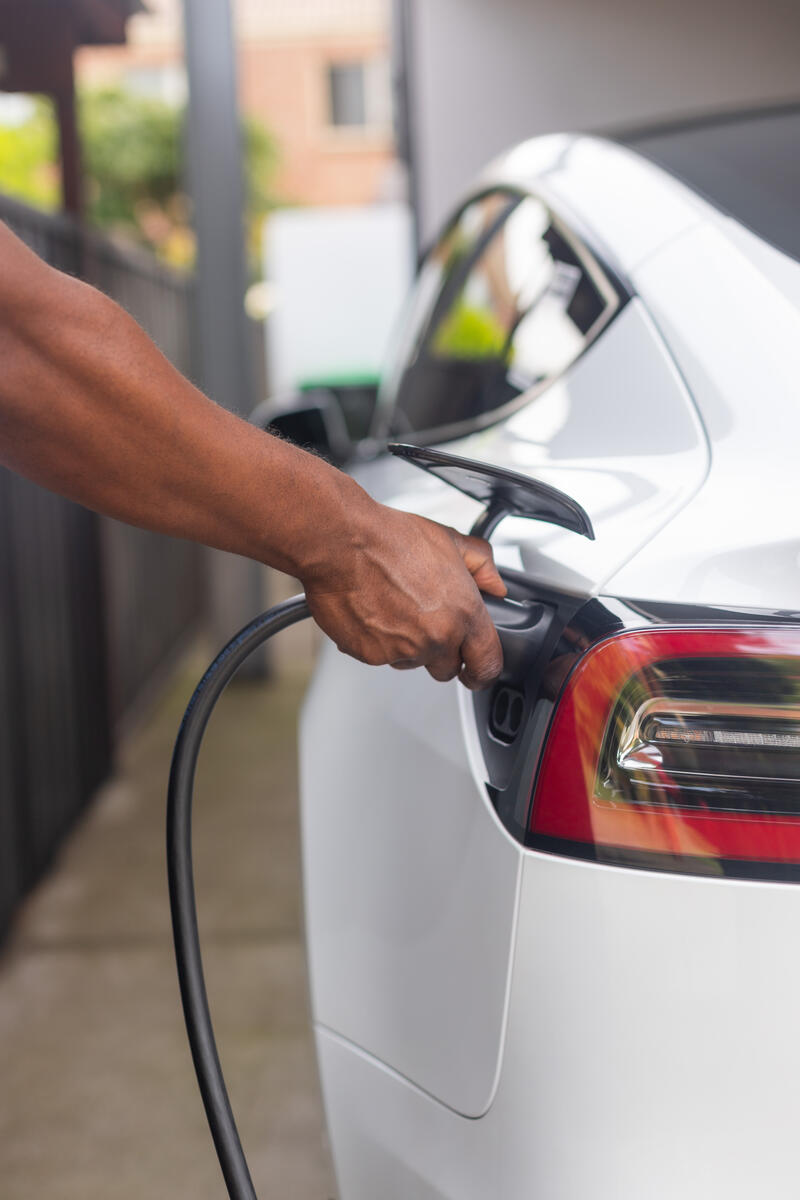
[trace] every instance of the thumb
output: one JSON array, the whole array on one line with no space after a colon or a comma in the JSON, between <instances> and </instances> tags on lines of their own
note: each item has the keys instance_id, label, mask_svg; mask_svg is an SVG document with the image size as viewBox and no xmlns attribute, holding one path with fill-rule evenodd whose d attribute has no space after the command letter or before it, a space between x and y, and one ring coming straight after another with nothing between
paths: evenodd
<instances>
[{"instance_id":1,"label":"thumb","mask_svg":"<svg viewBox=\"0 0 800 1200\"><path fill-rule=\"evenodd\" d=\"M492 549L489 543L483 539L456 533L455 538L457 547L467 568L470 572L479 590L501 598L506 596L507 589L495 566Z\"/></svg>"}]
</instances>

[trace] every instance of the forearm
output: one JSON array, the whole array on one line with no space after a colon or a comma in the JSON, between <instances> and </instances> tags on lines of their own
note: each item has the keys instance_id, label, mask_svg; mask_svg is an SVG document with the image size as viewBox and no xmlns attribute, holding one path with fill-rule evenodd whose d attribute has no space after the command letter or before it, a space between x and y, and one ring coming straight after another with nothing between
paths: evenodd
<instances>
[{"instance_id":1,"label":"forearm","mask_svg":"<svg viewBox=\"0 0 800 1200\"><path fill-rule=\"evenodd\" d=\"M51 272L46 296L36 305L21 305L0 328L0 456L6 464L33 479L92 508L140 526L196 540L263 561L294 574L310 570L334 534L341 538L348 512L370 502L351 480L320 460L258 430L209 401L173 368L135 323L106 297L76 281Z\"/></svg>"},{"instance_id":2,"label":"forearm","mask_svg":"<svg viewBox=\"0 0 800 1200\"><path fill-rule=\"evenodd\" d=\"M482 686L498 675L502 662L499 640L477 590L505 594L487 544L426 520L379 506L348 477L317 458L256 429L211 402L176 371L141 330L120 308L96 291L47 267L0 224L0 461L53 490L131 524L195 540L256 559L300 578L316 621L342 649L365 662L426 667L437 680L459 677L470 686Z\"/></svg>"}]
</instances>

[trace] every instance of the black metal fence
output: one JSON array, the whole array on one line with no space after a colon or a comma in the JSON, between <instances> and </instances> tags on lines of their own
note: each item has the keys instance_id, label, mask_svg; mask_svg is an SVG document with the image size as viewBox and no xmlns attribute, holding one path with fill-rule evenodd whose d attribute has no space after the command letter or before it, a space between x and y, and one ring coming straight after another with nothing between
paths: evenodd
<instances>
[{"instance_id":1,"label":"black metal fence","mask_svg":"<svg viewBox=\"0 0 800 1200\"><path fill-rule=\"evenodd\" d=\"M201 552L197 547L105 520L0 468L0 932L5 927L19 897L42 873L58 844L110 768L115 731L143 689L197 625L206 607ZM192 375L191 281L168 270L145 255L127 251L81 231L66 219L40 213L0 196L0 217L48 262L90 281L125 306L183 372Z\"/></svg>"}]
</instances>

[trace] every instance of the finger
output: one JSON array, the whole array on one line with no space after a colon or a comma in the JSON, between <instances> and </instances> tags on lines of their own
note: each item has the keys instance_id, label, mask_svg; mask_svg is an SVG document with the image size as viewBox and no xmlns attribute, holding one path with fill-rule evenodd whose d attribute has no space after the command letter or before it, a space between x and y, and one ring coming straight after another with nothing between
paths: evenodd
<instances>
[{"instance_id":1,"label":"finger","mask_svg":"<svg viewBox=\"0 0 800 1200\"><path fill-rule=\"evenodd\" d=\"M491 545L485 539L460 534L456 534L456 544L468 569L480 590L499 597L504 597L507 593L507 589L495 566Z\"/></svg>"},{"instance_id":2,"label":"finger","mask_svg":"<svg viewBox=\"0 0 800 1200\"><path fill-rule=\"evenodd\" d=\"M412 670L417 668L421 665L419 661L415 660L399 660L389 664L393 669L400 670Z\"/></svg>"},{"instance_id":3,"label":"finger","mask_svg":"<svg viewBox=\"0 0 800 1200\"><path fill-rule=\"evenodd\" d=\"M478 690L489 685L500 675L503 665L502 647L496 630L484 606L480 604L469 633L460 650L464 664L459 677L462 683L472 690Z\"/></svg>"},{"instance_id":4,"label":"finger","mask_svg":"<svg viewBox=\"0 0 800 1200\"><path fill-rule=\"evenodd\" d=\"M450 681L460 674L462 662L460 651L437 657L426 664L426 668L433 679L442 682Z\"/></svg>"}]
</instances>

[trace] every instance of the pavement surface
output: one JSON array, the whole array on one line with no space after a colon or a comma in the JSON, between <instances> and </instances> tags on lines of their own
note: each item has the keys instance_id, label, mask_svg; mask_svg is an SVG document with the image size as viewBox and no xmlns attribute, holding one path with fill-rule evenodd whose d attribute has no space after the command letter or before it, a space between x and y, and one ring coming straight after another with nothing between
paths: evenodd
<instances>
[{"instance_id":1,"label":"pavement surface","mask_svg":"<svg viewBox=\"0 0 800 1200\"><path fill-rule=\"evenodd\" d=\"M171 946L164 858L165 787L173 739L184 704L204 664L200 654L184 665L168 691L120 752L118 769L65 847L48 878L30 897L0 955L0 1194L4 1200L143 1200L221 1200L226 1194L207 1129L186 1043ZM311 1038L302 932L294 726L306 672L282 666L279 684L234 683L224 696L212 720L200 764L194 823L196 885L209 995L232 1103L258 1194L295 1200L327 1200L335 1196Z\"/></svg>"}]
</instances>

